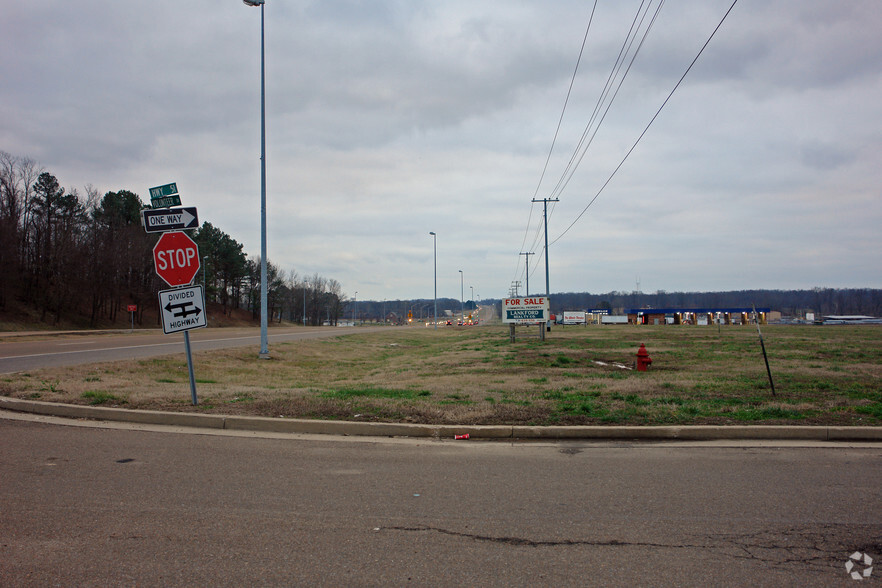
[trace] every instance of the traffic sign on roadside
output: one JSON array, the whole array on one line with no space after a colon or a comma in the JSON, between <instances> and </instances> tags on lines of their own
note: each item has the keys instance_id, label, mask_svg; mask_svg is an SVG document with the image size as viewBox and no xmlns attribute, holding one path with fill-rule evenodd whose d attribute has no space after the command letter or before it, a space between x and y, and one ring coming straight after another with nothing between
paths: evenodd
<instances>
[{"instance_id":1,"label":"traffic sign on roadside","mask_svg":"<svg viewBox=\"0 0 882 588\"><path fill-rule=\"evenodd\" d=\"M174 195L151 200L151 205L154 209L158 209L167 208L173 206L181 206L181 200L179 195Z\"/></svg>"},{"instance_id":2,"label":"traffic sign on roadside","mask_svg":"<svg viewBox=\"0 0 882 588\"><path fill-rule=\"evenodd\" d=\"M146 209L142 211L143 225L147 233L158 232L164 232L174 230L180 230L193 229L198 227L198 220L197 209L194 207L186 207L184 208L154 209Z\"/></svg>"},{"instance_id":3,"label":"traffic sign on roadside","mask_svg":"<svg viewBox=\"0 0 882 588\"><path fill-rule=\"evenodd\" d=\"M178 231L164 232L153 249L154 261L156 272L171 287L189 285L200 268L200 261L197 244L185 233Z\"/></svg>"},{"instance_id":4,"label":"traffic sign on roadside","mask_svg":"<svg viewBox=\"0 0 882 588\"><path fill-rule=\"evenodd\" d=\"M176 184L175 182L155 187L149 189L151 200L151 204L153 208L166 208L172 206L181 206L181 201Z\"/></svg>"},{"instance_id":5,"label":"traffic sign on roadside","mask_svg":"<svg viewBox=\"0 0 882 588\"><path fill-rule=\"evenodd\" d=\"M167 334L199 328L206 327L207 323L202 285L159 291L159 304L162 318L163 332Z\"/></svg>"},{"instance_id":6,"label":"traffic sign on roadside","mask_svg":"<svg viewBox=\"0 0 882 588\"><path fill-rule=\"evenodd\" d=\"M170 183L165 185L154 187L149 189L151 199L153 200L172 195L178 194L176 183Z\"/></svg>"}]
</instances>

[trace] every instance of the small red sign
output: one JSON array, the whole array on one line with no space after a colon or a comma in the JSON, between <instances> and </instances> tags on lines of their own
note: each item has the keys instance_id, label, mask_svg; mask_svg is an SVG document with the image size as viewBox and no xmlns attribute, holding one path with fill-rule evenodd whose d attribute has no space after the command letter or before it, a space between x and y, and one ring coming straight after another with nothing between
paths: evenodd
<instances>
[{"instance_id":1,"label":"small red sign","mask_svg":"<svg viewBox=\"0 0 882 588\"><path fill-rule=\"evenodd\" d=\"M128 304L130 305L127 305L127 311L130 312L136 312L137 310L137 305L132 304Z\"/></svg>"}]
</instances>

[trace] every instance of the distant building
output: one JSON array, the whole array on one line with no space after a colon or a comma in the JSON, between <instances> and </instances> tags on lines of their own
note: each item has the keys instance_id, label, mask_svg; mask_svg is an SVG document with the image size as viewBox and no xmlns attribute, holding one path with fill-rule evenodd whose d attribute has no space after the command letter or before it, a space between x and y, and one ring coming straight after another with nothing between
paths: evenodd
<instances>
[{"instance_id":1,"label":"distant building","mask_svg":"<svg viewBox=\"0 0 882 588\"><path fill-rule=\"evenodd\" d=\"M682 324L699 325L724 324L728 325L739 324L748 324L754 321L754 307L725 307L723 308L654 308L632 309L626 310L629 324L670 325L678 325ZM771 308L757 308L756 312L758 315L760 324L766 324Z\"/></svg>"},{"instance_id":2,"label":"distant building","mask_svg":"<svg viewBox=\"0 0 882 588\"><path fill-rule=\"evenodd\" d=\"M835 324L882 324L882 319L864 315L825 315L823 318L823 323L828 325Z\"/></svg>"}]
</instances>

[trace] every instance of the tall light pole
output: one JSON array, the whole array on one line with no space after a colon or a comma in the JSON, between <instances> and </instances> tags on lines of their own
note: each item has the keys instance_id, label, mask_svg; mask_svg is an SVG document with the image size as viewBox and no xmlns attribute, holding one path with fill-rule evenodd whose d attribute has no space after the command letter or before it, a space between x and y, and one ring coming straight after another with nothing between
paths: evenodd
<instances>
[{"instance_id":1,"label":"tall light pole","mask_svg":"<svg viewBox=\"0 0 882 588\"><path fill-rule=\"evenodd\" d=\"M357 296L358 292L356 291L354 295L354 300L353 321L353 326L357 325L356 324L357 316Z\"/></svg>"},{"instance_id":2,"label":"tall light pole","mask_svg":"<svg viewBox=\"0 0 882 588\"><path fill-rule=\"evenodd\" d=\"M435 232L429 232L429 234L433 236L434 252L434 329L437 330L437 236Z\"/></svg>"},{"instance_id":3,"label":"tall light pole","mask_svg":"<svg viewBox=\"0 0 882 588\"><path fill-rule=\"evenodd\" d=\"M461 275L461 320L464 324L464 277L463 270L458 270Z\"/></svg>"},{"instance_id":4,"label":"tall light pole","mask_svg":"<svg viewBox=\"0 0 882 588\"><path fill-rule=\"evenodd\" d=\"M260 7L261 11L261 203L260 210L261 232L260 303L261 309L260 326L261 332L259 358L264 359L269 359L267 324L268 326L267 311L268 302L267 289L267 258L266 235L266 152L265 129L265 80L264 29L264 10L265 0L243 0L244 4L254 7Z\"/></svg>"}]
</instances>

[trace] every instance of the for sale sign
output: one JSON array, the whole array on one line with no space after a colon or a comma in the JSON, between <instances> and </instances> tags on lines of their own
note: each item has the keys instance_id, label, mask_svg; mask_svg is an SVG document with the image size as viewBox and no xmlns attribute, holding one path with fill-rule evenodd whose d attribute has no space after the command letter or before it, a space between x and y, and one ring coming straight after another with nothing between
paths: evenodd
<instances>
[{"instance_id":1,"label":"for sale sign","mask_svg":"<svg viewBox=\"0 0 882 588\"><path fill-rule=\"evenodd\" d=\"M503 299L503 323L518 324L534 324L548 322L550 319L550 303L548 297L527 297L523 298L515 298Z\"/></svg>"}]
</instances>

